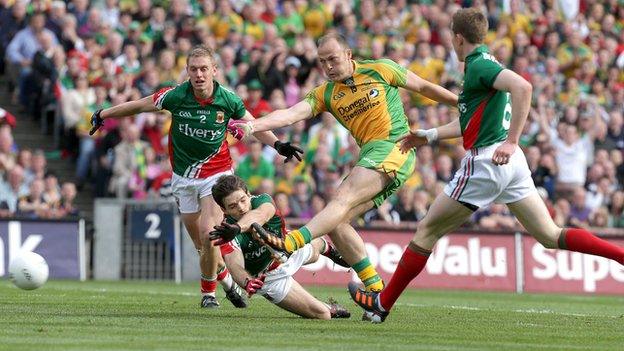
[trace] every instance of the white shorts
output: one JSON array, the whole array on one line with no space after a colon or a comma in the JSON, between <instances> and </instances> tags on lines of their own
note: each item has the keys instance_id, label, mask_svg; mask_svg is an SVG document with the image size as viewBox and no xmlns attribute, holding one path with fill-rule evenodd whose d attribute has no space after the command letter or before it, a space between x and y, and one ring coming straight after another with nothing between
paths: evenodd
<instances>
[{"instance_id":1,"label":"white shorts","mask_svg":"<svg viewBox=\"0 0 624 351\"><path fill-rule=\"evenodd\" d=\"M501 142L489 146L470 149L461 161L461 167L456 172L452 181L445 186L444 193L455 200L479 207L484 207L494 202L506 204L522 200L536 190L525 156L519 147L511 157L509 163L502 166L493 165L492 157L494 152Z\"/></svg>"},{"instance_id":2,"label":"white shorts","mask_svg":"<svg viewBox=\"0 0 624 351\"><path fill-rule=\"evenodd\" d=\"M180 176L174 173L172 177L171 186L173 194L177 200L179 209L181 213L196 213L200 211L200 199L212 195L212 188L219 178L224 175L230 175L234 173L230 170L228 171L218 173L206 178L189 178Z\"/></svg>"},{"instance_id":3,"label":"white shorts","mask_svg":"<svg viewBox=\"0 0 624 351\"><path fill-rule=\"evenodd\" d=\"M304 247L296 251L283 263L275 269L266 273L265 283L258 293L263 296L268 300L275 304L279 303L286 297L290 290L294 280L292 277L300 268L302 266L307 263L313 253L313 248L311 244L306 244Z\"/></svg>"}]
</instances>

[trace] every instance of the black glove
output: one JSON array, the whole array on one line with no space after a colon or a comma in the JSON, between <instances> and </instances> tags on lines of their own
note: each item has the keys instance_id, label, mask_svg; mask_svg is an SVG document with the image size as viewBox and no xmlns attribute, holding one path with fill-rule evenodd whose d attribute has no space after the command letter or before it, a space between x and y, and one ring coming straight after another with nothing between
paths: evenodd
<instances>
[{"instance_id":1,"label":"black glove","mask_svg":"<svg viewBox=\"0 0 624 351\"><path fill-rule=\"evenodd\" d=\"M237 223L231 224L224 221L221 224L214 227L214 230L209 233L209 238L214 245L222 245L234 239L237 235L241 233L241 227Z\"/></svg>"},{"instance_id":2,"label":"black glove","mask_svg":"<svg viewBox=\"0 0 624 351\"><path fill-rule=\"evenodd\" d=\"M295 145L293 145L289 142L284 143L278 140L274 143L274 147L279 154L286 157L285 163L290 161L294 157L299 161L303 160L299 154L303 154L303 150L299 147Z\"/></svg>"},{"instance_id":3,"label":"black glove","mask_svg":"<svg viewBox=\"0 0 624 351\"><path fill-rule=\"evenodd\" d=\"M92 114L91 119L91 123L92 127L90 131L89 130L89 135L93 135L104 123L104 121L101 117L100 115L102 111L102 109L98 109Z\"/></svg>"}]
</instances>

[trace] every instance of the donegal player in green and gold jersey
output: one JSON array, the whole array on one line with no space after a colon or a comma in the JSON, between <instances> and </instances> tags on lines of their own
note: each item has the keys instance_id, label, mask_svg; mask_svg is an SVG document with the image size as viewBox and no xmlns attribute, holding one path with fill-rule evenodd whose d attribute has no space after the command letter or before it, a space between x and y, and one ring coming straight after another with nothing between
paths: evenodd
<instances>
[{"instance_id":1,"label":"donegal player in green and gold jersey","mask_svg":"<svg viewBox=\"0 0 624 351\"><path fill-rule=\"evenodd\" d=\"M383 322L400 295L407 286L424 268L435 244L441 237L458 227L470 217L476 209L494 202L506 204L526 230L538 241L547 248L564 249L606 257L624 264L624 250L580 228L561 228L554 223L543 201L536 191L524 154L517 145L530 109L532 85L516 73L501 66L483 43L488 29L487 17L477 8L459 9L453 16L452 27L454 49L460 61L465 62L463 88L459 96L460 118L445 125L427 130L417 130L402 137L400 143L402 151L409 152L413 148L438 139L445 139L463 136L463 144L467 152L454 178L436 198L423 219L419 221L417 231L406 249L389 283L381 293L366 291L350 282L349 291L352 299L365 310L365 315L374 323Z\"/></svg>"},{"instance_id":2,"label":"donegal player in green and gold jersey","mask_svg":"<svg viewBox=\"0 0 624 351\"><path fill-rule=\"evenodd\" d=\"M246 110L240 98L213 79L217 71L213 50L204 46L197 46L188 54L186 71L190 79L174 87L164 88L154 94L135 101L131 101L106 109L96 111L92 117L92 134L101 126L105 118L116 118L160 110L168 110L173 117L169 133L169 155L173 171L172 186L173 193L178 202L182 220L200 255L202 307L219 307L215 295L217 281L221 282L226 292L226 297L237 307L245 307L245 301L225 268L218 249L207 238L209 231L222 219L222 212L211 196L211 188L221 175L232 173L232 161L225 136L229 120L252 120L253 116ZM278 152L289 160L293 157L300 159L298 147L279 142L273 133L262 132L254 134L261 142L274 146Z\"/></svg>"},{"instance_id":3,"label":"donegal player in green and gold jersey","mask_svg":"<svg viewBox=\"0 0 624 351\"><path fill-rule=\"evenodd\" d=\"M293 231L284 239L273 237L268 233L263 239L275 248L291 253L309 243L312 239L328 233L345 259L354 269L369 291L383 288L383 283L368 259L362 239L350 225L351 219L380 204L401 186L413 171L415 166L415 155L413 151L403 155L396 144L399 137L409 131L408 123L399 94L400 87L419 93L434 100L453 105L457 105L457 96L445 89L422 79L391 60L353 61L351 51L343 37L337 34L327 34L318 40L318 57L322 68L329 80L309 93L304 100L287 109L275 111L259 119L241 124L241 128L246 132L271 130L313 117L324 111L330 112L354 137L361 149L357 165L343 181L339 187L335 196L324 209L311 219L305 226Z\"/></svg>"}]
</instances>

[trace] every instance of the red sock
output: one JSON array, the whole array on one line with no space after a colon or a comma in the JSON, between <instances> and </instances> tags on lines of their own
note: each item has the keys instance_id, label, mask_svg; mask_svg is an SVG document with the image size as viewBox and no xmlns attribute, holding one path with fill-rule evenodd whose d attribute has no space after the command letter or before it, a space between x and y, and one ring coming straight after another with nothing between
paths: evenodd
<instances>
[{"instance_id":1,"label":"red sock","mask_svg":"<svg viewBox=\"0 0 624 351\"><path fill-rule=\"evenodd\" d=\"M578 228L565 228L559 239L559 247L562 249L600 256L614 260L621 264L624 264L624 249L617 246L597 237L587 230Z\"/></svg>"},{"instance_id":2,"label":"red sock","mask_svg":"<svg viewBox=\"0 0 624 351\"><path fill-rule=\"evenodd\" d=\"M431 251L423 249L412 244L410 244L404 252L395 272L393 274L389 282L382 291L379 296L379 300L381 307L387 311L391 309L398 298L410 282L412 280L420 273L425 266L430 255Z\"/></svg>"},{"instance_id":3,"label":"red sock","mask_svg":"<svg viewBox=\"0 0 624 351\"><path fill-rule=\"evenodd\" d=\"M214 294L216 291L217 282L216 279L207 279L202 276L201 280L200 278L201 292L203 294Z\"/></svg>"},{"instance_id":4,"label":"red sock","mask_svg":"<svg viewBox=\"0 0 624 351\"><path fill-rule=\"evenodd\" d=\"M217 277L217 281L221 281L226 278L229 273L228 269L224 267L222 271L218 272Z\"/></svg>"}]
</instances>

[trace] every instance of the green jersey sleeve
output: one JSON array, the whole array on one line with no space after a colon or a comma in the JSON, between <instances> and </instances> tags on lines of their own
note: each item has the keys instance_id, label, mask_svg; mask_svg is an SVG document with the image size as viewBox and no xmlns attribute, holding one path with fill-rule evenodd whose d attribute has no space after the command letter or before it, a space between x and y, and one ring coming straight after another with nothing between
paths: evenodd
<instances>
[{"instance_id":1,"label":"green jersey sleeve","mask_svg":"<svg viewBox=\"0 0 624 351\"><path fill-rule=\"evenodd\" d=\"M497 62L492 59L487 58L483 58L473 63L471 67L471 73L477 76L479 83L487 89L491 89L498 75L504 68Z\"/></svg>"},{"instance_id":2,"label":"green jersey sleeve","mask_svg":"<svg viewBox=\"0 0 624 351\"><path fill-rule=\"evenodd\" d=\"M223 88L227 92L225 93L228 103L231 110L231 118L238 120L244 117L246 112L246 109L243 102L239 96L227 89Z\"/></svg>"},{"instance_id":3,"label":"green jersey sleeve","mask_svg":"<svg viewBox=\"0 0 624 351\"><path fill-rule=\"evenodd\" d=\"M161 110L170 110L170 104L172 93L175 88L173 87L165 87L153 94L153 100L155 107Z\"/></svg>"},{"instance_id":4,"label":"green jersey sleeve","mask_svg":"<svg viewBox=\"0 0 624 351\"><path fill-rule=\"evenodd\" d=\"M312 90L305 96L304 100L311 106L312 110L312 116L315 116L322 112L327 111L327 108L325 102L325 97L327 89L327 83L317 87ZM330 90L328 93L331 94Z\"/></svg>"},{"instance_id":5,"label":"green jersey sleeve","mask_svg":"<svg viewBox=\"0 0 624 351\"><path fill-rule=\"evenodd\" d=\"M266 193L263 193L258 195L251 198L251 205L252 209L256 209L257 208L261 205L265 203L268 203L273 204L273 201L270 195Z\"/></svg>"},{"instance_id":6,"label":"green jersey sleeve","mask_svg":"<svg viewBox=\"0 0 624 351\"><path fill-rule=\"evenodd\" d=\"M234 103L233 107L233 113L232 118L235 119L240 119L244 117L245 115L246 109L240 97L236 96L236 97L233 102Z\"/></svg>"}]
</instances>

